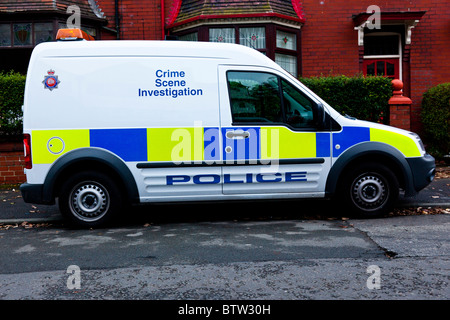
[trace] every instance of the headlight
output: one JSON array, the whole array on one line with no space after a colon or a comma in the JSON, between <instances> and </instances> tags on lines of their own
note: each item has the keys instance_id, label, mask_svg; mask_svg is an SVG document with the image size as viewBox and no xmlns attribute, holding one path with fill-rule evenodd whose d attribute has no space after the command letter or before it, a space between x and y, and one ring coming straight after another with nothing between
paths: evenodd
<instances>
[{"instance_id":1,"label":"headlight","mask_svg":"<svg viewBox=\"0 0 450 320\"><path fill-rule=\"evenodd\" d=\"M411 134L418 143L421 149L422 153L426 153L425 148L421 139L418 134L414 133L415 132L410 132L410 136Z\"/></svg>"}]
</instances>

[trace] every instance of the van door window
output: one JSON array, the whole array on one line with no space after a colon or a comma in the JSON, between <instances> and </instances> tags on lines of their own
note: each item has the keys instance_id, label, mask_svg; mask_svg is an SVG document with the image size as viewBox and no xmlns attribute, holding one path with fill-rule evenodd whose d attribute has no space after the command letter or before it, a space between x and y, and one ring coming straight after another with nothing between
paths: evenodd
<instances>
[{"instance_id":1,"label":"van door window","mask_svg":"<svg viewBox=\"0 0 450 320\"><path fill-rule=\"evenodd\" d=\"M299 90L287 81L271 73L257 72L247 72L229 71L227 74L230 102L233 123L237 124L242 123L267 124L285 124L294 129L310 131L316 129L317 109L316 104L308 98Z\"/></svg>"},{"instance_id":2,"label":"van door window","mask_svg":"<svg viewBox=\"0 0 450 320\"><path fill-rule=\"evenodd\" d=\"M283 122L283 116L282 112L278 77L272 74L260 72L227 72L230 101L233 123L250 122L255 123L278 123Z\"/></svg>"},{"instance_id":3,"label":"van door window","mask_svg":"<svg viewBox=\"0 0 450 320\"><path fill-rule=\"evenodd\" d=\"M296 88L284 80L281 80L282 84L283 102L285 113L286 123L295 128L315 128L314 116L314 112L315 104L307 98Z\"/></svg>"}]
</instances>

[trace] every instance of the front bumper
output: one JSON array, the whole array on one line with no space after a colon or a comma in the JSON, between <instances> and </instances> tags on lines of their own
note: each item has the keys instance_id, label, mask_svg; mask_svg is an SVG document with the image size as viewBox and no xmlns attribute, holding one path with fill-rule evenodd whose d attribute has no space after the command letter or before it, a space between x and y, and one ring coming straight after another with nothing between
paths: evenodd
<instances>
[{"instance_id":1,"label":"front bumper","mask_svg":"<svg viewBox=\"0 0 450 320\"><path fill-rule=\"evenodd\" d=\"M431 155L427 154L423 157L411 158L406 158L407 161L410 167L413 178L413 186L415 191L418 192L424 188L432 182L434 178L436 170L435 169L435 159Z\"/></svg>"}]
</instances>

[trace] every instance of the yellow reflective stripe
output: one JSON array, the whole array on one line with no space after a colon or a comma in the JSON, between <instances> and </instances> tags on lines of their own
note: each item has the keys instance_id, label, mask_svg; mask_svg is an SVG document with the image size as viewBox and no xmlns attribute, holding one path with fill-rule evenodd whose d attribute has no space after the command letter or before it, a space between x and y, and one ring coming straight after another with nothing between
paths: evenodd
<instances>
[{"instance_id":1,"label":"yellow reflective stripe","mask_svg":"<svg viewBox=\"0 0 450 320\"><path fill-rule=\"evenodd\" d=\"M193 128L147 128L147 147L148 161L171 161L175 162L186 161L202 161L204 158L204 145L203 141L204 137L203 131L203 127L197 127Z\"/></svg>"},{"instance_id":2,"label":"yellow reflective stripe","mask_svg":"<svg viewBox=\"0 0 450 320\"><path fill-rule=\"evenodd\" d=\"M316 157L316 132L298 132L292 131L285 127L261 127L260 131L261 139L261 159L281 159L304 158L312 158Z\"/></svg>"},{"instance_id":3,"label":"yellow reflective stripe","mask_svg":"<svg viewBox=\"0 0 450 320\"><path fill-rule=\"evenodd\" d=\"M32 149L32 161L36 164L49 164L54 162L59 156L77 148L88 147L90 146L89 131L88 129L79 129L75 130L33 130L31 135Z\"/></svg>"},{"instance_id":4,"label":"yellow reflective stripe","mask_svg":"<svg viewBox=\"0 0 450 320\"><path fill-rule=\"evenodd\" d=\"M402 152L405 157L418 157L422 156L420 151L417 146L412 137L409 137L405 135L394 132L378 129L370 128L370 140L373 141L382 142L390 145Z\"/></svg>"}]
</instances>

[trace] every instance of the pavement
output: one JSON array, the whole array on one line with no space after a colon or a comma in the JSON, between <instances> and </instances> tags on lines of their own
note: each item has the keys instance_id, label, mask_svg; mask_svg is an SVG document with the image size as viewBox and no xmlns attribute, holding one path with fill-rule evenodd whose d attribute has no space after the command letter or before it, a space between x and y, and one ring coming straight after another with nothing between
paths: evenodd
<instances>
[{"instance_id":1,"label":"pavement","mask_svg":"<svg viewBox=\"0 0 450 320\"><path fill-rule=\"evenodd\" d=\"M0 188L0 224L19 223L25 222L32 223L49 223L63 220L57 205L41 205L24 203L18 186L6 188ZM450 183L449 166L439 170L436 178L433 182L414 197L405 198L401 195L395 208L439 207L445 209L450 208ZM309 208L317 212L322 216L324 211L334 210L327 200L299 200L308 203ZM139 212L144 211L138 207L135 211Z\"/></svg>"}]
</instances>

